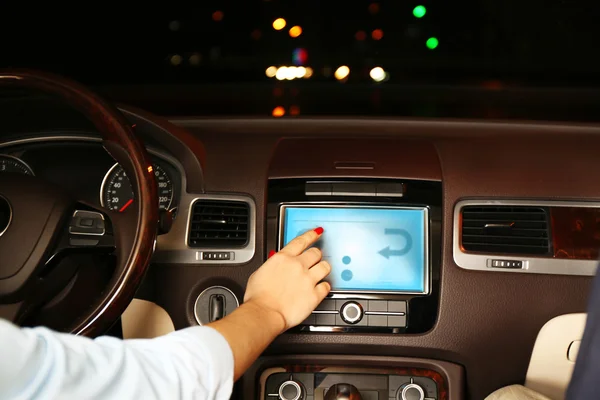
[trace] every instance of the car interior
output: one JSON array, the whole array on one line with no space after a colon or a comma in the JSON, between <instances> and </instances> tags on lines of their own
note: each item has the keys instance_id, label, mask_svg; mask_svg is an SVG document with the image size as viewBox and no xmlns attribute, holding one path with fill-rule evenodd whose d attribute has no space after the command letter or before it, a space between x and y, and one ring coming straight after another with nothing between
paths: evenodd
<instances>
[{"instance_id":1,"label":"car interior","mask_svg":"<svg viewBox=\"0 0 600 400\"><path fill-rule=\"evenodd\" d=\"M90 337L153 338L190 326L204 325L227 316L242 303L248 277L275 251L303 232L321 226L326 230L317 245L332 266L332 292L302 324L280 335L235 385L231 399L332 400L565 399L586 322L586 308L600 250L600 177L599 62L593 53L598 6L579 2L576 9L556 0L547 4L478 1L467 7L434 0L408 3L379 0L319 3L266 0L241 3L218 1L197 5L173 5L147 13L98 10L97 19L38 16L7 21L2 31L36 36L2 55L0 81L0 317L24 326L41 326ZM76 30L85 44L74 43Z\"/></svg>"}]
</instances>

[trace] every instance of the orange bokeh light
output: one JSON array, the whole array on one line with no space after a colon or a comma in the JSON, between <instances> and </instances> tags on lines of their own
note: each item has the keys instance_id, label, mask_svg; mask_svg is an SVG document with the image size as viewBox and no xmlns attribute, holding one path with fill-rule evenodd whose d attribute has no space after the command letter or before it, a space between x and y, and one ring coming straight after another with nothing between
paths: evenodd
<instances>
[{"instance_id":1,"label":"orange bokeh light","mask_svg":"<svg viewBox=\"0 0 600 400\"><path fill-rule=\"evenodd\" d=\"M293 116L298 116L300 113L300 108L298 106L294 105L290 107L290 115Z\"/></svg>"},{"instance_id":2,"label":"orange bokeh light","mask_svg":"<svg viewBox=\"0 0 600 400\"><path fill-rule=\"evenodd\" d=\"M224 14L222 11L216 10L212 15L212 19L217 22L223 21L222 20L224 16Z\"/></svg>"},{"instance_id":3,"label":"orange bokeh light","mask_svg":"<svg viewBox=\"0 0 600 400\"><path fill-rule=\"evenodd\" d=\"M273 109L272 114L273 117L281 117L285 115L285 110L282 106L278 106Z\"/></svg>"},{"instance_id":4,"label":"orange bokeh light","mask_svg":"<svg viewBox=\"0 0 600 400\"><path fill-rule=\"evenodd\" d=\"M293 26L289 31L289 35L293 38L299 37L302 33L302 28L299 26Z\"/></svg>"},{"instance_id":5,"label":"orange bokeh light","mask_svg":"<svg viewBox=\"0 0 600 400\"><path fill-rule=\"evenodd\" d=\"M285 27L287 23L285 19L281 18L277 18L273 23L272 25L275 30L280 30L284 28Z\"/></svg>"},{"instance_id":6,"label":"orange bokeh light","mask_svg":"<svg viewBox=\"0 0 600 400\"><path fill-rule=\"evenodd\" d=\"M360 41L364 41L366 38L366 34L363 30L356 32L355 37L356 40Z\"/></svg>"},{"instance_id":7,"label":"orange bokeh light","mask_svg":"<svg viewBox=\"0 0 600 400\"><path fill-rule=\"evenodd\" d=\"M372 35L371 35L374 40L381 40L383 37L383 31L380 29L375 29L374 31L373 29Z\"/></svg>"}]
</instances>

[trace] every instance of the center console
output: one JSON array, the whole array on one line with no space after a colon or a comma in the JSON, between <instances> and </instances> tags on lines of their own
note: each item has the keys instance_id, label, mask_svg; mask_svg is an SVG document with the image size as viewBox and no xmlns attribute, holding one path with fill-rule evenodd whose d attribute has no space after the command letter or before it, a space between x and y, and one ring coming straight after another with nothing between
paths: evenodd
<instances>
[{"instance_id":1,"label":"center console","mask_svg":"<svg viewBox=\"0 0 600 400\"><path fill-rule=\"evenodd\" d=\"M407 180L375 179L271 179L269 183L267 241L268 249L280 249L295 237L321 225L326 231L316 245L333 268L327 279L332 287L331 293L297 329L302 332L368 332L417 334L430 330L436 322L439 300L441 209L442 195L440 182Z\"/></svg>"},{"instance_id":2,"label":"center console","mask_svg":"<svg viewBox=\"0 0 600 400\"><path fill-rule=\"evenodd\" d=\"M257 393L254 397L263 400L320 400L343 399L376 400L443 400L463 398L463 387L464 373L461 366L448 362L416 358L324 355L287 356L265 357L258 360L249 372L257 377L257 386L253 387L253 381L245 382L244 393Z\"/></svg>"}]
</instances>

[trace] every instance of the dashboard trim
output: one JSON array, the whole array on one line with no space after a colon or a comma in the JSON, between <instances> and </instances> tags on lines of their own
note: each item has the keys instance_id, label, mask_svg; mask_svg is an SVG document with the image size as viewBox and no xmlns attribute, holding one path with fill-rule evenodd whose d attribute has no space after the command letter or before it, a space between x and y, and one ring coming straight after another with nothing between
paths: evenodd
<instances>
[{"instance_id":1,"label":"dashboard trim","mask_svg":"<svg viewBox=\"0 0 600 400\"><path fill-rule=\"evenodd\" d=\"M254 199L248 195L238 194L195 194L183 193L180 202L180 211L169 233L158 236L157 251L154 256L153 262L202 265L231 265L244 264L252 260L256 251L256 205ZM187 240L189 229L189 222L193 205L198 200L212 200L239 201L247 203L250 209L249 239L244 247L229 248L205 247L207 248L188 247ZM199 259L198 252L230 252L234 253L232 260L207 260Z\"/></svg>"},{"instance_id":2,"label":"dashboard trim","mask_svg":"<svg viewBox=\"0 0 600 400\"><path fill-rule=\"evenodd\" d=\"M455 262L460 268L479 271L563 275L586 276L595 276L598 265L598 260L585 260L563 259L548 257L539 257L523 255L513 256L498 254L467 253L462 251L460 242L461 234L461 209L466 206L490 205L509 206L538 206L596 208L600 208L600 202L586 201L553 201L532 199L528 200L500 200L461 200L455 204L453 219L453 257ZM489 261L493 258L499 258L510 261L520 261L524 264L522 269L493 267Z\"/></svg>"}]
</instances>

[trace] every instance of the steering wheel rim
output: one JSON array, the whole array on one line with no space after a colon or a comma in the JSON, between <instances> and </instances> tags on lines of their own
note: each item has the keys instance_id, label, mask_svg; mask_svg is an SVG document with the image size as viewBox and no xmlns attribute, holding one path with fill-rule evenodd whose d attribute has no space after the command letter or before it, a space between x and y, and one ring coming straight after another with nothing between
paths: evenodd
<instances>
[{"instance_id":1,"label":"steering wheel rim","mask_svg":"<svg viewBox=\"0 0 600 400\"><path fill-rule=\"evenodd\" d=\"M117 257L117 268L104 293L82 316L68 326L65 330L78 335L94 336L104 332L124 311L132 299L144 276L150 263L156 241L158 218L157 190L151 160L143 144L135 134L125 117L113 106L83 86L75 82L53 74L24 70L0 71L0 86L11 86L34 89L56 96L80 111L92 122L102 137L105 149L125 170L131 182L137 207L129 207L138 213L129 212L125 215L103 211L112 219L115 230L115 245Z\"/></svg>"}]
</instances>

